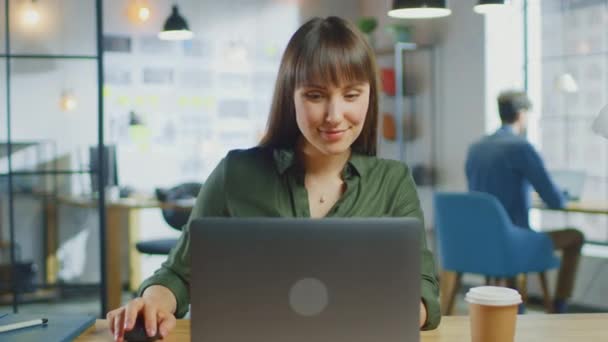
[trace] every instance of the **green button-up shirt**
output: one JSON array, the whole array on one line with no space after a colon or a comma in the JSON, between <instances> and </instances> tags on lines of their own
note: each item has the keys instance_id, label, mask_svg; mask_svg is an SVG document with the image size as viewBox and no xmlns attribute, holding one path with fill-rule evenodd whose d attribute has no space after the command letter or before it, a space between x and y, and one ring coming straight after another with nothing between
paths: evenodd
<instances>
[{"instance_id":1,"label":"green button-up shirt","mask_svg":"<svg viewBox=\"0 0 608 342\"><path fill-rule=\"evenodd\" d=\"M304 182L304 171L297 159L293 150L279 150L258 147L247 150L231 151L218 165L206 181L197 199L189 220L201 217L310 217L308 197ZM327 217L413 217L424 220L415 186L407 166L399 162L353 153L341 174L346 184L346 190L327 215ZM187 313L190 300L189 287L191 277L189 224L187 223L177 244L161 267L140 286L139 295L150 285L161 285L171 289L177 301L176 317L182 317ZM427 249L424 233L421 240L421 295L428 314L424 329L434 329L439 323L441 318L438 297L438 284L432 253Z\"/></svg>"}]
</instances>

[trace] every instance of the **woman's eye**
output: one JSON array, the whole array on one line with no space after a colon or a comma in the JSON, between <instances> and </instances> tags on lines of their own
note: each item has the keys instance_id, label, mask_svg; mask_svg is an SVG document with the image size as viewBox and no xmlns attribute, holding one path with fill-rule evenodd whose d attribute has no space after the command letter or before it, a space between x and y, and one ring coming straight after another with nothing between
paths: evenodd
<instances>
[{"instance_id":1,"label":"woman's eye","mask_svg":"<svg viewBox=\"0 0 608 342\"><path fill-rule=\"evenodd\" d=\"M317 100L321 98L322 98L322 94L320 93L315 92L305 93L306 98L310 99L311 100Z\"/></svg>"},{"instance_id":2,"label":"woman's eye","mask_svg":"<svg viewBox=\"0 0 608 342\"><path fill-rule=\"evenodd\" d=\"M358 98L360 94L358 93L349 93L345 95L345 98L349 100L354 100Z\"/></svg>"}]
</instances>

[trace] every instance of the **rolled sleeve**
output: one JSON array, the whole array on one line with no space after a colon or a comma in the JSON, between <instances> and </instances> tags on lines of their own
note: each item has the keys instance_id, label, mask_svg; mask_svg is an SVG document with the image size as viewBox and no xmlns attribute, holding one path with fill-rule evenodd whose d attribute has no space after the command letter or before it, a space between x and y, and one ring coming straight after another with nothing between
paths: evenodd
<instances>
[{"instance_id":1,"label":"rolled sleeve","mask_svg":"<svg viewBox=\"0 0 608 342\"><path fill-rule=\"evenodd\" d=\"M171 251L168 258L156 272L149 278L144 281L140 287L138 293L141 296L147 287L154 285L161 285L169 289L175 296L177 305L176 309L175 316L179 318L183 317L188 311L190 300L189 286L190 272L190 241L189 224L184 229L176 246Z\"/></svg>"},{"instance_id":2,"label":"rolled sleeve","mask_svg":"<svg viewBox=\"0 0 608 342\"><path fill-rule=\"evenodd\" d=\"M433 257L429 250L427 250L422 252L422 263L421 296L422 301L426 308L427 313L427 317L426 321L421 329L424 330L431 330L437 328L441 320L441 313L439 299L439 289L434 267Z\"/></svg>"},{"instance_id":3,"label":"rolled sleeve","mask_svg":"<svg viewBox=\"0 0 608 342\"><path fill-rule=\"evenodd\" d=\"M188 288L185 282L174 273L167 269L161 269L156 271L154 275L144 281L141 285L139 291L139 296L141 296L147 287L154 285L160 285L169 289L175 296L177 305L175 315L178 318L183 318L189 310L189 300L190 296Z\"/></svg>"}]
</instances>

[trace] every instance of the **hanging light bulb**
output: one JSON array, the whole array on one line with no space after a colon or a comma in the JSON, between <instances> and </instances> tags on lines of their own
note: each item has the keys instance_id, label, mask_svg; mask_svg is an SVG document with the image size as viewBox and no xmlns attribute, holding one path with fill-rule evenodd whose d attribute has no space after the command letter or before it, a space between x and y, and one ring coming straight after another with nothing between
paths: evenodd
<instances>
[{"instance_id":1,"label":"hanging light bulb","mask_svg":"<svg viewBox=\"0 0 608 342\"><path fill-rule=\"evenodd\" d=\"M72 111L77 107L77 102L75 97L71 91L70 91L65 90L62 94L60 100L60 107L63 111L67 112Z\"/></svg>"},{"instance_id":2,"label":"hanging light bulb","mask_svg":"<svg viewBox=\"0 0 608 342\"><path fill-rule=\"evenodd\" d=\"M139 8L138 13L138 18L143 22L147 21L149 19L150 15L150 9L147 7L143 7L143 6Z\"/></svg>"},{"instance_id":3,"label":"hanging light bulb","mask_svg":"<svg viewBox=\"0 0 608 342\"><path fill-rule=\"evenodd\" d=\"M131 0L127 8L127 15L130 21L137 23L142 23L148 21L151 15L150 7L147 0Z\"/></svg>"},{"instance_id":4,"label":"hanging light bulb","mask_svg":"<svg viewBox=\"0 0 608 342\"><path fill-rule=\"evenodd\" d=\"M157 36L162 40L187 40L192 39L194 33L190 30L186 21L180 14L177 5L173 5L171 15L167 19L164 24L163 29Z\"/></svg>"},{"instance_id":5,"label":"hanging light bulb","mask_svg":"<svg viewBox=\"0 0 608 342\"><path fill-rule=\"evenodd\" d=\"M479 0L477 5L475 5L474 10L477 13L482 14L486 14L498 12L502 11L507 8L511 1L509 0Z\"/></svg>"},{"instance_id":6,"label":"hanging light bulb","mask_svg":"<svg viewBox=\"0 0 608 342\"><path fill-rule=\"evenodd\" d=\"M26 4L23 13L22 17L23 23L27 26L36 26L40 21L41 17L39 12L38 7L36 4L37 0L31 0L30 2Z\"/></svg>"},{"instance_id":7,"label":"hanging light bulb","mask_svg":"<svg viewBox=\"0 0 608 342\"><path fill-rule=\"evenodd\" d=\"M443 17L451 14L451 10L447 8L446 0L394 0L392 8L388 13L389 17L411 19L430 18Z\"/></svg>"}]
</instances>

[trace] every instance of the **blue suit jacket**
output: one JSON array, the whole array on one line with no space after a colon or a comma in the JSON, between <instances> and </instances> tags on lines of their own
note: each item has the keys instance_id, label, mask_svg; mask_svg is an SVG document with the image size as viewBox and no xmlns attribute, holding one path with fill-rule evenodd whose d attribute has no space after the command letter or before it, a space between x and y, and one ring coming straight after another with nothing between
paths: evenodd
<instances>
[{"instance_id":1,"label":"blue suit jacket","mask_svg":"<svg viewBox=\"0 0 608 342\"><path fill-rule=\"evenodd\" d=\"M466 173L469 190L489 193L497 197L504 207L515 225L529 228L528 212L530 205L530 187L531 185L550 208L562 208L566 202L565 197L552 181L539 154L535 149L526 139L515 134L512 127L505 125L493 134L485 137L472 145L469 149L466 164Z\"/></svg>"}]
</instances>

